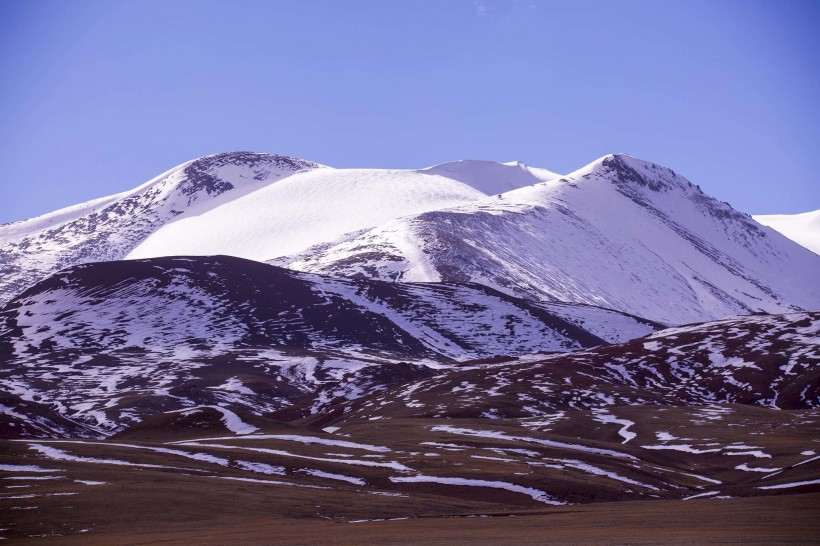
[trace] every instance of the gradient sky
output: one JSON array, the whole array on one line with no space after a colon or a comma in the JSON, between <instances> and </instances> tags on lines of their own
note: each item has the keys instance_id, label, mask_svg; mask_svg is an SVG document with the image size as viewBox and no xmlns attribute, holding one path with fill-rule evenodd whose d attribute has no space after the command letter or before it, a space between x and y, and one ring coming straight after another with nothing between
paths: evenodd
<instances>
[{"instance_id":1,"label":"gradient sky","mask_svg":"<svg viewBox=\"0 0 820 546\"><path fill-rule=\"evenodd\" d=\"M794 213L820 208L820 2L733 0L560 1L515 0L343 1L122 1L4 0L0 10L0 222L18 220L136 186L175 165L198 156L233 150L265 151L309 159L332 166L415 168L466 158L520 161L567 173L609 152L623 152L673 168L708 193L748 213Z\"/></svg>"}]
</instances>

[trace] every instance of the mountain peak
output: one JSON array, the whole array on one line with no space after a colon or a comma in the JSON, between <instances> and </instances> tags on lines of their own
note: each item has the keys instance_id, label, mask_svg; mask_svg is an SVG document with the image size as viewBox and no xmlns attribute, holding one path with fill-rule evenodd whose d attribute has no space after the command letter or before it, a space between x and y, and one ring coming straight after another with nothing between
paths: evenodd
<instances>
[{"instance_id":1,"label":"mountain peak","mask_svg":"<svg viewBox=\"0 0 820 546\"><path fill-rule=\"evenodd\" d=\"M18 293L32 282L62 268L80 263L122 259L138 244L162 226L180 219L181 215L198 215L291 175L319 169L324 166L314 162L280 155L242 151L216 154L198 158L174 167L134 189L70 207L32 219L0 227L0 276L6 281L0 285L0 302Z\"/></svg>"},{"instance_id":2,"label":"mountain peak","mask_svg":"<svg viewBox=\"0 0 820 546\"><path fill-rule=\"evenodd\" d=\"M467 160L441 164L421 170L335 169L288 156L240 151L205 156L180 165L130 191L76 206L44 218L0 228L0 302L56 271L78 263L163 256L229 254L315 272L347 273L391 280L477 282L516 294L609 307L669 323L697 320L759 309L777 311L816 306L818 295L804 279L817 271L816 257L796 250L727 204L707 196L671 170L623 153L609 154L564 177L522 163ZM646 290L664 297L645 298Z\"/></svg>"},{"instance_id":3,"label":"mountain peak","mask_svg":"<svg viewBox=\"0 0 820 546\"><path fill-rule=\"evenodd\" d=\"M181 192L186 195L196 193L204 190L210 195L217 195L236 188L238 182L256 183L294 173L326 166L311 161L275 154L241 151L236 151L210 155L198 158L184 165Z\"/></svg>"},{"instance_id":4,"label":"mountain peak","mask_svg":"<svg viewBox=\"0 0 820 546\"><path fill-rule=\"evenodd\" d=\"M207 155L195 159L189 162L187 166L195 165L201 168L211 168L220 167L228 165L240 165L250 167L266 164L272 164L284 168L290 167L291 170L301 170L307 168L315 168L324 167L324 165L311 161L284 155L261 152L243 151L232 151Z\"/></svg>"},{"instance_id":5,"label":"mountain peak","mask_svg":"<svg viewBox=\"0 0 820 546\"><path fill-rule=\"evenodd\" d=\"M656 192L664 192L674 188L681 189L696 188L692 184L669 168L622 153L613 153L600 158L572 174L578 177L587 178L593 176L605 178L622 188L644 188Z\"/></svg>"},{"instance_id":6,"label":"mountain peak","mask_svg":"<svg viewBox=\"0 0 820 546\"><path fill-rule=\"evenodd\" d=\"M625 154L610 154L560 179L522 188L456 208L419 214L312 250L279 264L305 271L418 282L477 282L511 294L608 307L663 322L678 324L755 311L783 312L816 307L820 294L811 281L819 265L816 259L779 237L771 237L748 216L707 195L672 170ZM451 170L465 167L465 162L445 165ZM502 169L519 170L516 166L495 164Z\"/></svg>"}]
</instances>

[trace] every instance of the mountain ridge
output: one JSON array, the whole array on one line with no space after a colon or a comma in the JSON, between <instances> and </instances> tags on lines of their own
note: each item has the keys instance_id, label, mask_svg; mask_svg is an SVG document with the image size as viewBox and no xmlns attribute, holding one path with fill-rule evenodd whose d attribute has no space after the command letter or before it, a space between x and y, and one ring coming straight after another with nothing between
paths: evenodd
<instances>
[{"instance_id":1,"label":"mountain ridge","mask_svg":"<svg viewBox=\"0 0 820 546\"><path fill-rule=\"evenodd\" d=\"M473 203L399 219L367 231L277 262L289 268L334 274L417 281L473 281L510 292L548 300L570 301L608 307L668 323L697 322L761 309L771 312L820 308L820 293L809 280L820 273L820 262L793 243L772 235L748 216L708 196L695 186L669 169L622 155L610 155L566 176L519 189ZM636 283L660 294L671 287L673 293L653 306L636 287Z\"/></svg>"},{"instance_id":2,"label":"mountain ridge","mask_svg":"<svg viewBox=\"0 0 820 546\"><path fill-rule=\"evenodd\" d=\"M701 321L758 310L773 312L820 308L820 290L812 288L811 278L820 273L820 259L751 220L749 216L709 196L670 169L623 154L608 154L565 176L517 162L457 161L417 170L335 169L312 162L268 154L237 152L209 156L184 163L130 191L0 227L0 302L7 301L31 284L63 268L80 263L161 256L230 254L304 271L390 280L476 282L510 294L547 301L565 301L614 309L665 323ZM638 285L657 295L657 303L644 299ZM486 192L514 188L487 196Z\"/></svg>"},{"instance_id":3,"label":"mountain ridge","mask_svg":"<svg viewBox=\"0 0 820 546\"><path fill-rule=\"evenodd\" d=\"M324 427L335 414L352 419L379 417L480 417L484 415L544 417L554 411L618 406L735 403L787 408L811 408L820 403L816 373L818 312L748 316L669 329L612 311L580 306L535 304L475 285L386 283L377 281L341 279L301 273L228 256L162 258L77 265L48 278L0 309L0 392L5 394L7 419L17 422L16 435L38 429L49 434L106 435L162 412L215 404L281 420L325 416ZM29 426L19 419L27 413L39 417ZM401 390L398 396L384 394L391 389Z\"/></svg>"}]
</instances>

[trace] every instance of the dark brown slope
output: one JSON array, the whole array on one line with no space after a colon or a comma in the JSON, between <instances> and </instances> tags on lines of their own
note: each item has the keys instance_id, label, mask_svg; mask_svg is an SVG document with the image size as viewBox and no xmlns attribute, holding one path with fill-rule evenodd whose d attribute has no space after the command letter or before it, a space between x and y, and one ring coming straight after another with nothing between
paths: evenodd
<instances>
[{"instance_id":1,"label":"dark brown slope","mask_svg":"<svg viewBox=\"0 0 820 546\"><path fill-rule=\"evenodd\" d=\"M604 325L608 337L613 330L629 336L641 335L661 327L633 316L588 306L563 306L557 311L477 285L439 284L401 284L376 281L338 279L297 272L238 258L220 256L105 262L71 267L33 286L0 310L0 388L27 393L29 399L102 431L114 432L156 413L188 406L223 404L262 415L308 399L320 391L348 399L392 385L433 375L437 365L498 355L574 350L606 343L593 330ZM580 326L590 313L597 319Z\"/></svg>"},{"instance_id":2,"label":"dark brown slope","mask_svg":"<svg viewBox=\"0 0 820 546\"><path fill-rule=\"evenodd\" d=\"M757 315L664 330L626 343L548 357L524 357L507 362L462 367L350 402L345 402L329 413L347 418L400 417L539 417L563 410L652 405L698 405L720 403L751 404L785 409L812 408L820 404L820 312L779 315ZM328 414L319 414L310 418L321 421Z\"/></svg>"}]
</instances>

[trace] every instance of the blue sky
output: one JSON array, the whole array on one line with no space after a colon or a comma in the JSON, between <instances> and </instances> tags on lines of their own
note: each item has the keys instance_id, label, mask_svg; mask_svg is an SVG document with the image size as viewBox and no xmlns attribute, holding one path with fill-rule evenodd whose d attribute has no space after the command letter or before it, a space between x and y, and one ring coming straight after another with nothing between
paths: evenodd
<instances>
[{"instance_id":1,"label":"blue sky","mask_svg":"<svg viewBox=\"0 0 820 546\"><path fill-rule=\"evenodd\" d=\"M22 219L85 200L129 189L190 158L223 151L248 150L287 154L338 167L418 168L462 158L516 160L567 173L609 152L624 152L671 167L711 194L748 213L794 213L820 208L820 2L732 0L561 1L514 0L316 1L32 1L0 1L0 222Z\"/></svg>"}]
</instances>

